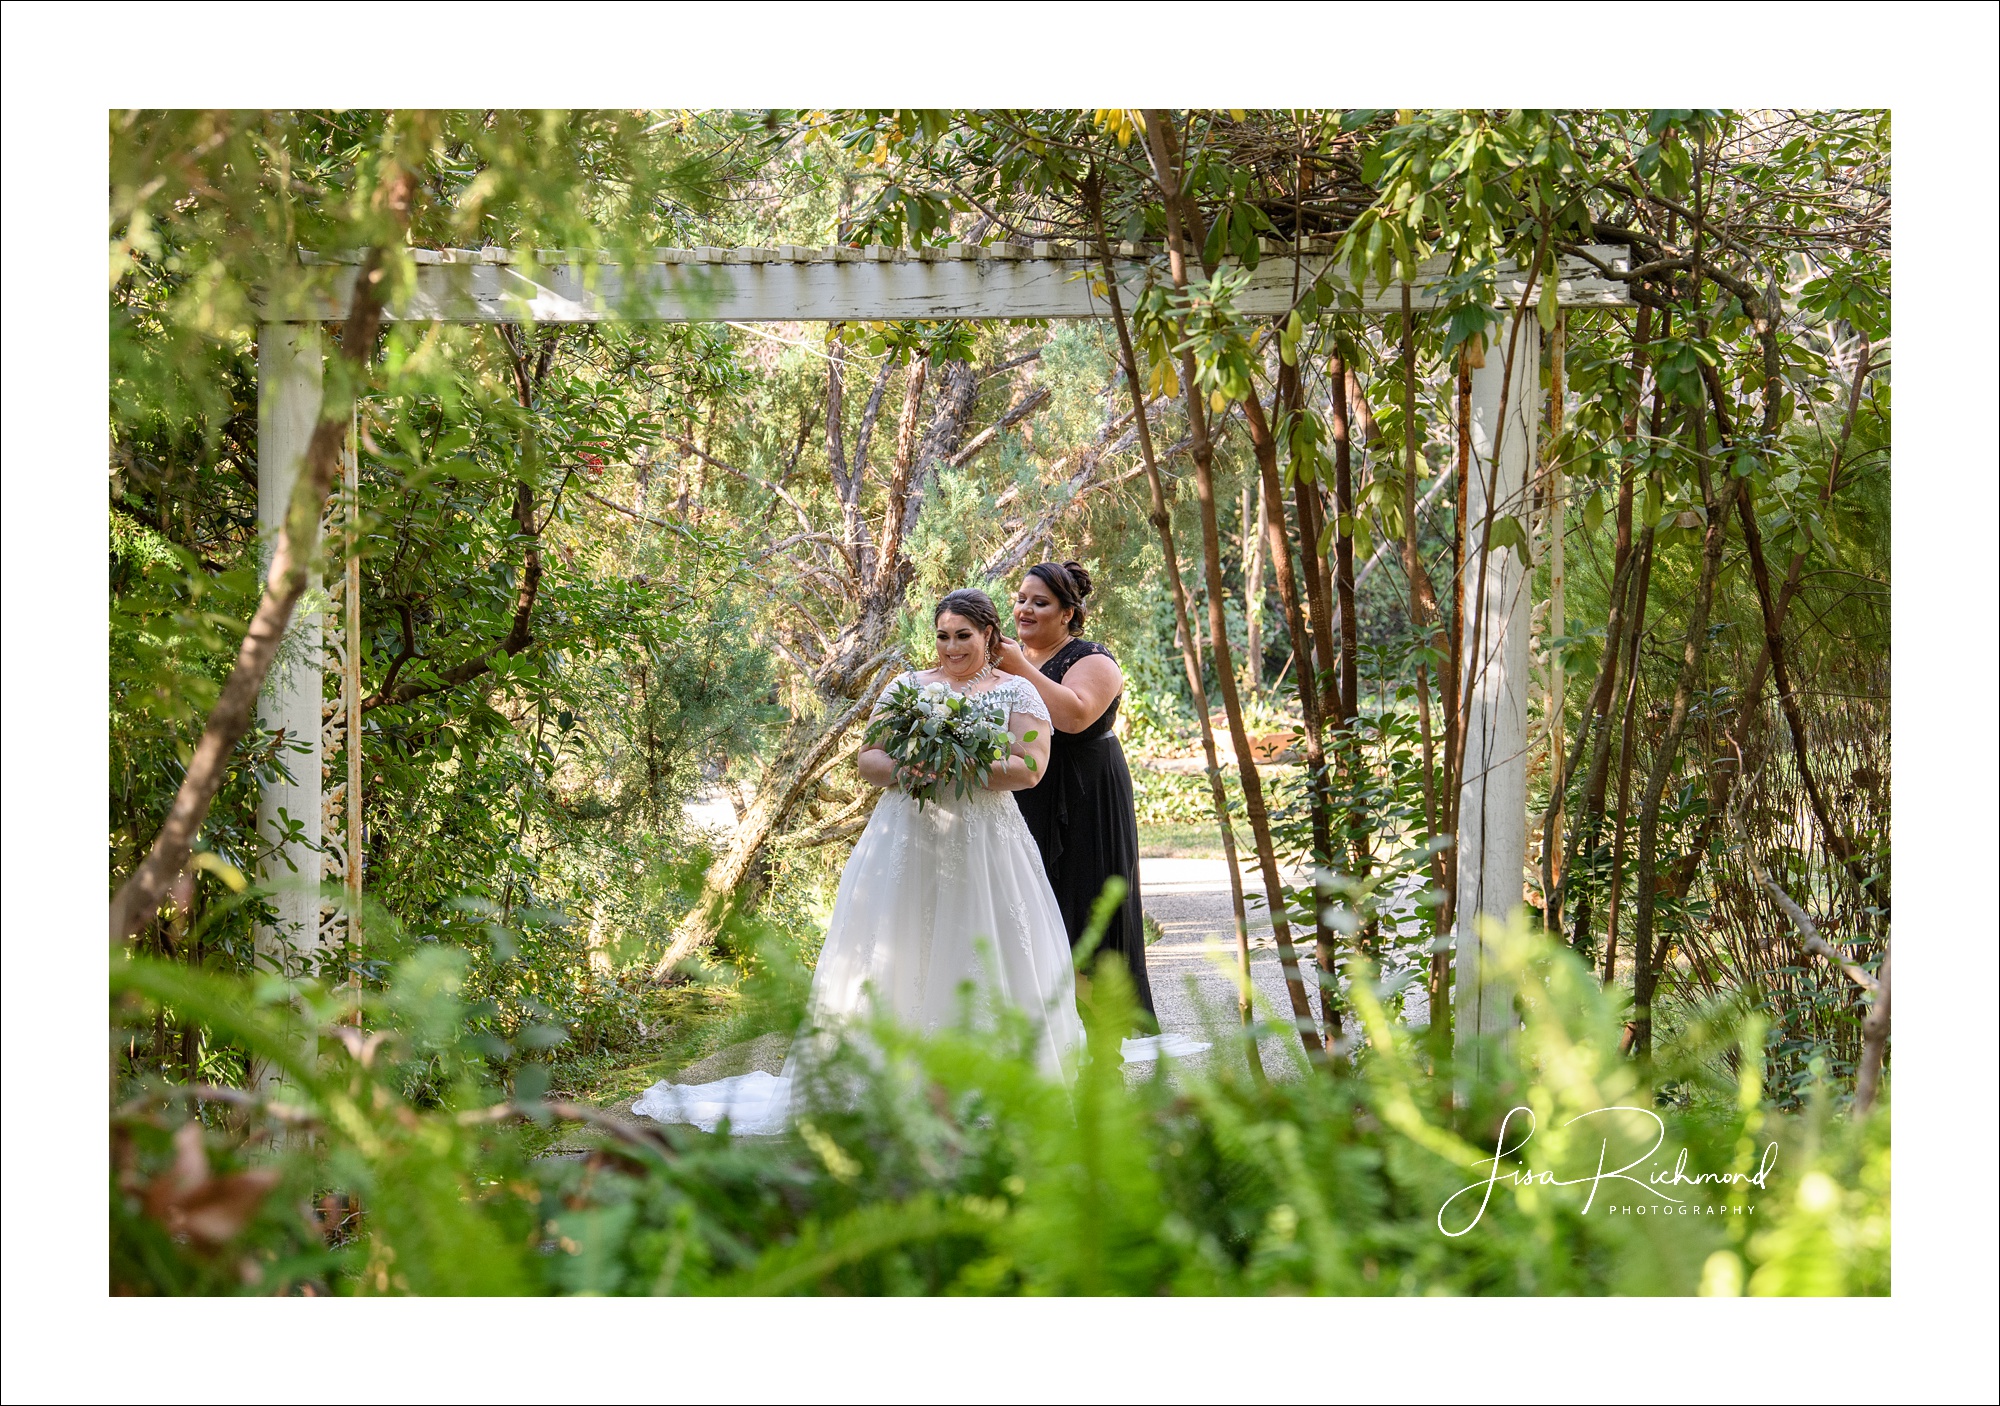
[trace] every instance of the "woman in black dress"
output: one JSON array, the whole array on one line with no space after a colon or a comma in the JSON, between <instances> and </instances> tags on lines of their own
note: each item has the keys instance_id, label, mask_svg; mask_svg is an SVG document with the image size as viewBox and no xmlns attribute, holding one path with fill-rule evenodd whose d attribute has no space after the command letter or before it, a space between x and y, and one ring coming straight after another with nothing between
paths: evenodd
<instances>
[{"instance_id":1,"label":"woman in black dress","mask_svg":"<svg viewBox=\"0 0 2000 1406\"><path fill-rule=\"evenodd\" d=\"M1072 947L1082 938L1092 907L1110 876L1119 875L1127 885L1126 898L1106 929L1099 950L1120 953L1127 964L1138 1003L1151 1021L1155 1012L1147 970L1138 867L1138 839L1132 782L1122 749L1112 732L1124 681L1115 659L1102 645L1081 638L1092 580L1079 562L1037 564L1026 573L1013 603L1020 642L1004 641L1000 667L1031 682L1048 707L1054 728L1047 772L1040 784L1014 797L1040 850Z\"/></svg>"}]
</instances>

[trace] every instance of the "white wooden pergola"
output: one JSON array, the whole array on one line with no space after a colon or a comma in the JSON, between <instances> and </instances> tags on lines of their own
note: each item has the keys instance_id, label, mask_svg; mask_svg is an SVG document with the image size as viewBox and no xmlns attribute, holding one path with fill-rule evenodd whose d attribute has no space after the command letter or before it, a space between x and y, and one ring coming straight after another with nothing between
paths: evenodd
<instances>
[{"instance_id":1,"label":"white wooden pergola","mask_svg":"<svg viewBox=\"0 0 2000 1406\"><path fill-rule=\"evenodd\" d=\"M416 286L390 320L468 323L855 321L1073 319L1109 317L1109 305L1091 292L1102 268L1085 248L1039 242L916 250L871 246L661 249L637 265L588 251L416 250ZM260 833L283 835L282 813L300 824L304 835L267 863L259 879L277 891L278 923L259 932L259 950L275 958L315 952L352 935L351 923L293 875L341 881L358 900L362 879L360 709L358 557L341 539L357 493L355 454L350 446L343 489L330 504L326 529L345 568L328 589L328 610L295 619L286 658L305 661L275 670L260 702L260 722L310 746L290 761L297 781L266 786L258 812ZM1526 846L1529 560L1515 547L1490 552L1480 599L1468 583L1465 677L1473 693L1458 821L1456 1022L1461 1039L1505 1033L1513 1023L1511 995L1487 961L1476 931L1480 917L1504 918L1521 903ZM273 537L282 521L319 411L324 354L320 323L344 318L358 258L306 256L316 273L287 305L267 307L258 350L259 527ZM1502 449L1495 514L1524 513L1542 413L1539 323L1531 310L1499 331L1496 350L1472 376L1468 562L1476 560L1496 437ZM1293 305L1294 291L1323 278L1339 292L1342 309L1377 315L1402 310L1403 285L1355 287L1334 260L1331 240L1295 246L1270 243L1235 306L1249 315L1282 313ZM1624 281L1601 273L1629 269L1628 250L1604 245L1560 261L1556 300L1564 308L1631 306ZM1114 264L1120 286L1134 296L1160 271L1144 250L1123 243ZM1427 266L1410 288L1411 306L1426 310L1442 303L1443 267ZM1504 307L1517 307L1529 283L1519 269L1501 267L1497 294ZM1514 340L1506 433L1497 436L1509 339ZM342 681L338 700L325 697L329 665Z\"/></svg>"}]
</instances>

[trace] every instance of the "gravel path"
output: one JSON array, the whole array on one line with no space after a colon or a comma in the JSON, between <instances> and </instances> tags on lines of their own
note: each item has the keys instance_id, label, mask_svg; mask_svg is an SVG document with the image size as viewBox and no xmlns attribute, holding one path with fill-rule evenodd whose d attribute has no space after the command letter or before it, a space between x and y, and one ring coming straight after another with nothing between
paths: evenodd
<instances>
[{"instance_id":1,"label":"gravel path","mask_svg":"<svg viewBox=\"0 0 2000 1406\"><path fill-rule=\"evenodd\" d=\"M1139 862L1143 908L1163 932L1147 951L1148 969L1162 1031L1215 1042L1219 1048L1184 1060L1196 1067L1218 1057L1242 1058L1220 1050L1238 1020L1235 937L1227 863L1223 859L1144 858ZM1256 1014L1261 1020L1285 1019L1290 1008L1268 912L1260 901L1263 886L1253 865L1243 874ZM1260 1057L1268 1074L1283 1077L1301 1048L1296 1040L1274 1035L1259 1041ZM1137 1075L1151 1073L1151 1064L1128 1066Z\"/></svg>"},{"instance_id":2,"label":"gravel path","mask_svg":"<svg viewBox=\"0 0 2000 1406\"><path fill-rule=\"evenodd\" d=\"M1236 951L1227 862L1222 859L1142 858L1140 878L1144 910L1162 929L1162 937L1148 948L1148 968L1162 1031L1216 1041L1217 1050L1188 1058L1191 1064L1217 1058L1224 1043L1215 1036L1237 1025ZM1263 882L1254 862L1243 867L1243 878L1256 1016L1267 1023L1289 1021L1291 1009L1268 912L1262 901ZM1271 1077L1287 1077L1299 1068L1303 1049L1296 1038L1274 1034L1259 1040L1260 1058ZM1420 991L1411 995L1409 1017L1413 1024L1425 1024L1429 1016ZM1303 972L1315 1010L1319 1004L1309 964ZM1310 941L1299 947L1302 963L1311 963ZM1287 883L1304 882L1303 872L1286 872Z\"/></svg>"}]
</instances>

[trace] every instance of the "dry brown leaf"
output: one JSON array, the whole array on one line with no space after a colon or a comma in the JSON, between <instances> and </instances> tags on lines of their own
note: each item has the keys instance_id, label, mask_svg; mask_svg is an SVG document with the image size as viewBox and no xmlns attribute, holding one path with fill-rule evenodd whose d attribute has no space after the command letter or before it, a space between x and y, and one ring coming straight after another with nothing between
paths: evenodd
<instances>
[{"instance_id":1,"label":"dry brown leaf","mask_svg":"<svg viewBox=\"0 0 2000 1406\"><path fill-rule=\"evenodd\" d=\"M175 1161L150 1182L145 1193L145 1212L177 1236L183 1235L208 1247L220 1245L240 1234L270 1191L283 1179L277 1168L256 1168L218 1178L212 1176L204 1145L202 1125L191 1121L174 1133Z\"/></svg>"}]
</instances>

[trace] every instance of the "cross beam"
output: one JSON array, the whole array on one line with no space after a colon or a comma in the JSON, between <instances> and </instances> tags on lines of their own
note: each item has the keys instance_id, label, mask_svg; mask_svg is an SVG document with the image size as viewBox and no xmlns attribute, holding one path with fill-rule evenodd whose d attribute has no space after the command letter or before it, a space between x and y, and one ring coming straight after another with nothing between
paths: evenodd
<instances>
[{"instance_id":1,"label":"cross beam","mask_svg":"<svg viewBox=\"0 0 2000 1406\"><path fill-rule=\"evenodd\" d=\"M566 323L608 321L839 321L1075 319L1108 317L1108 301L1092 292L1102 268L1084 247L1045 243L914 250L874 246L660 249L647 262L620 263L599 252L551 250L520 258L505 249L418 251L415 289L390 316L405 321ZM1266 241L1265 252L1234 305L1251 316L1283 313L1293 305L1294 293L1324 278L1339 294L1337 305L1373 315L1401 311L1400 284L1354 286L1328 240L1295 247ZM1624 280L1604 274L1630 269L1629 250L1622 246L1589 246L1589 258L1569 254L1558 261L1557 301L1564 308L1632 305ZM354 274L350 259L307 256L317 275L289 305L266 310L272 322L337 321L347 308ZM1451 295L1443 256L1427 261L1410 287L1413 307L1434 309ZM1134 295L1161 272L1140 247L1125 243L1114 260L1121 287ZM1514 304L1528 287L1525 274L1510 263L1497 270L1496 298Z\"/></svg>"}]
</instances>

